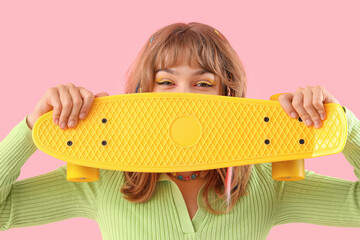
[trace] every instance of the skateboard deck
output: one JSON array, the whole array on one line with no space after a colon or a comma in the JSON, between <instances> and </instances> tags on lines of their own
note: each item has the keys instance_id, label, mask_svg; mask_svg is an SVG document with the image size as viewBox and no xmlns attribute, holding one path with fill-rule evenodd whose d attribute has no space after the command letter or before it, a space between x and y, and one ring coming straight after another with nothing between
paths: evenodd
<instances>
[{"instance_id":1,"label":"skateboard deck","mask_svg":"<svg viewBox=\"0 0 360 240\"><path fill-rule=\"evenodd\" d=\"M235 166L310 158L339 153L344 147L347 135L347 124L345 114L340 104L332 103L325 103L326 119L322 121L322 127L318 129L312 126L307 127L300 118L294 119L288 116L278 101L192 93L181 93L149 92L108 96L95 98L88 114L84 120L80 120L75 128L62 129L53 123L52 111L41 116L34 125L32 133L34 142L41 151L68 163L68 169L78 167L77 173L85 175L81 177L71 177L68 172L68 181L92 181L97 178L99 168L123 171L150 172L179 172L214 169Z\"/></svg>"}]
</instances>

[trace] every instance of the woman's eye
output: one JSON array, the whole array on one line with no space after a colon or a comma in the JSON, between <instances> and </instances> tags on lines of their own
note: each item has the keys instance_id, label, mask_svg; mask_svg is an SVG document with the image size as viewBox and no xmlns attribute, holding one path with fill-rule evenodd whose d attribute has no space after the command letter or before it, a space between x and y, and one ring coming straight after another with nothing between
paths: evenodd
<instances>
[{"instance_id":1,"label":"woman's eye","mask_svg":"<svg viewBox=\"0 0 360 240\"><path fill-rule=\"evenodd\" d=\"M205 82L201 82L196 85L201 84L205 84L206 87L212 87L213 85L208 84Z\"/></svg>"},{"instance_id":2,"label":"woman's eye","mask_svg":"<svg viewBox=\"0 0 360 240\"><path fill-rule=\"evenodd\" d=\"M157 84L162 85L170 85L168 84L164 84L167 83L173 83L169 81L163 81L161 82L157 82ZM196 85L202 84L206 84L202 86L207 87L212 87L213 85L208 84L205 82L201 82Z\"/></svg>"},{"instance_id":3,"label":"woman's eye","mask_svg":"<svg viewBox=\"0 0 360 240\"><path fill-rule=\"evenodd\" d=\"M172 83L169 81L164 81L160 82L157 82L157 84L162 85L169 85L167 84L163 84L166 83Z\"/></svg>"}]
</instances>

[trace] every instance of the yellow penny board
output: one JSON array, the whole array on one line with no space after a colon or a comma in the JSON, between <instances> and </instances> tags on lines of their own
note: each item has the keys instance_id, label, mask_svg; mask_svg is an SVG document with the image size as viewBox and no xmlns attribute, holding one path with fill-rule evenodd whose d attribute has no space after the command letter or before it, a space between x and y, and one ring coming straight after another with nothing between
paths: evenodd
<instances>
[{"instance_id":1,"label":"yellow penny board","mask_svg":"<svg viewBox=\"0 0 360 240\"><path fill-rule=\"evenodd\" d=\"M299 119L291 119L283 109L278 101L231 97L216 95L188 93L151 93L124 94L95 98L88 115L85 120L80 120L75 128L62 129L53 123L52 111L41 116L36 122L33 128L33 139L37 147L45 153L69 163L94 168L142 172L179 172L221 168L235 166L317 157L341 152L345 144L347 135L346 117L341 105L333 103L324 104L327 116L321 128L308 127Z\"/></svg>"}]
</instances>

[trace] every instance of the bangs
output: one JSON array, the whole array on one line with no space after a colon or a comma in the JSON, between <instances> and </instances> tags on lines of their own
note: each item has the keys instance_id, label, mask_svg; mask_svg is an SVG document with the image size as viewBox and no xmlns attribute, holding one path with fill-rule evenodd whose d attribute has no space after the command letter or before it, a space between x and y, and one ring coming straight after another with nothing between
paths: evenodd
<instances>
[{"instance_id":1,"label":"bangs","mask_svg":"<svg viewBox=\"0 0 360 240\"><path fill-rule=\"evenodd\" d=\"M164 44L159 44L159 48L156 54L154 59L155 69L171 68L182 65L187 65L193 68L201 68L213 73L217 73L217 69L220 69L220 63L215 64L214 59L219 59L213 55L217 55L214 51L214 45L209 40L199 36L193 36L194 33L188 32L180 36L179 37L177 33L169 37Z\"/></svg>"}]
</instances>

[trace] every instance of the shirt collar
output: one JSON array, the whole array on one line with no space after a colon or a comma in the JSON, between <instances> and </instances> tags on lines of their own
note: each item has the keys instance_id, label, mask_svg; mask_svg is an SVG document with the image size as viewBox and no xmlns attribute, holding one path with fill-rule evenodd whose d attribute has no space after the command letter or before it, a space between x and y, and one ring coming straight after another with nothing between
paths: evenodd
<instances>
[{"instance_id":1,"label":"shirt collar","mask_svg":"<svg viewBox=\"0 0 360 240\"><path fill-rule=\"evenodd\" d=\"M174 181L167 175L169 174L163 173L161 173L159 179L158 177L158 181Z\"/></svg>"}]
</instances>

